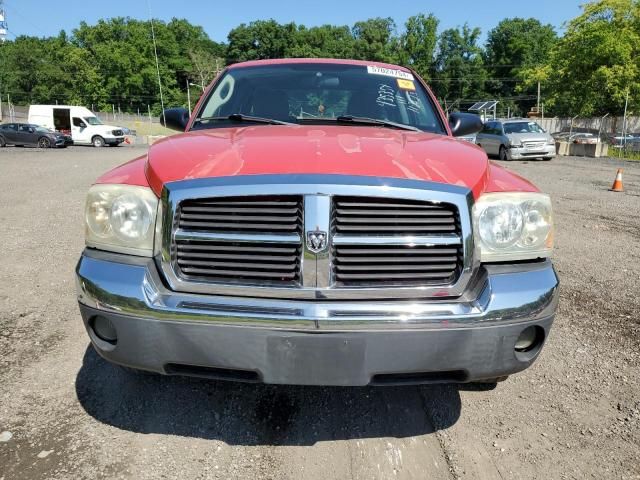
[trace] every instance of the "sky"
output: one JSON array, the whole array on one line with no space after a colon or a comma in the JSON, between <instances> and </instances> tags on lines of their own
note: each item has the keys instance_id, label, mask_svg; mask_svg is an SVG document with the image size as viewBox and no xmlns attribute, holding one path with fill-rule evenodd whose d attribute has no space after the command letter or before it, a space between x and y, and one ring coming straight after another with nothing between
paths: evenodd
<instances>
[{"instance_id":1,"label":"sky","mask_svg":"<svg viewBox=\"0 0 640 480\"><path fill-rule=\"evenodd\" d=\"M533 17L552 25L562 34L564 23L580 13L580 5L587 0L458 0L454 2L445 0L330 0L316 1L294 0L239 0L223 1L190 0L186 1L154 0L68 0L53 2L49 0L3 0L11 39L16 35L52 36L64 29L69 33L82 21L92 24L103 18L126 16L143 20L149 18L149 4L153 17L168 21L173 17L184 18L197 25L201 25L213 41L225 41L229 31L237 25L255 20L272 18L281 23L293 22L310 26L326 24L343 25L353 25L356 21L374 17L392 17L400 29L407 18L418 13L432 13L440 19L440 29L459 26L467 22L482 29L483 37L504 17Z\"/></svg>"}]
</instances>

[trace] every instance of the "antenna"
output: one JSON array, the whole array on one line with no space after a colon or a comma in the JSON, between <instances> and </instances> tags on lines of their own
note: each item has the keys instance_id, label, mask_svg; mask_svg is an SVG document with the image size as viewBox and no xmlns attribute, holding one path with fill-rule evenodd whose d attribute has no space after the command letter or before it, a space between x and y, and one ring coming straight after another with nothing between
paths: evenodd
<instances>
[{"instance_id":1,"label":"antenna","mask_svg":"<svg viewBox=\"0 0 640 480\"><path fill-rule=\"evenodd\" d=\"M159 67L159 63L157 51L157 46L154 25L153 19L151 11L151 0L147 0L147 4L149 13L153 43L156 68L160 97L163 123L167 124L166 123L164 108L164 103L161 78Z\"/></svg>"},{"instance_id":2,"label":"antenna","mask_svg":"<svg viewBox=\"0 0 640 480\"><path fill-rule=\"evenodd\" d=\"M6 39L8 31L8 28L6 20L6 16L3 4L4 4L4 0L0 0L0 43L4 42Z\"/></svg>"}]
</instances>

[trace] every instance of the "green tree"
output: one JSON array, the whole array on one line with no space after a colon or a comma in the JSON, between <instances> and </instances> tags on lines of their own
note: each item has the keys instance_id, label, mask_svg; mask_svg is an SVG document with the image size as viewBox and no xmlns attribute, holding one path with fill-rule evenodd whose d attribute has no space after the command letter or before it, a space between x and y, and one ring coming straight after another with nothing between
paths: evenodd
<instances>
[{"instance_id":1,"label":"green tree","mask_svg":"<svg viewBox=\"0 0 640 480\"><path fill-rule=\"evenodd\" d=\"M554 29L551 25L544 25L537 19L510 18L502 20L494 29L489 32L485 50L485 60L489 75L492 79L487 84L487 90L497 98L512 97L516 94L533 95L537 92L535 83L517 88L523 77L528 77L531 69L536 69L548 62L551 50L557 41L557 36ZM534 101L528 101L521 110L525 110L532 105Z\"/></svg>"},{"instance_id":2,"label":"green tree","mask_svg":"<svg viewBox=\"0 0 640 480\"><path fill-rule=\"evenodd\" d=\"M305 57L320 58L353 58L354 54L355 40L348 26L339 26L325 25L317 27L307 28L301 25L295 33L292 45L285 52L286 57L301 58Z\"/></svg>"},{"instance_id":3,"label":"green tree","mask_svg":"<svg viewBox=\"0 0 640 480\"><path fill-rule=\"evenodd\" d=\"M433 81L436 94L443 100L450 101L477 99L483 97L487 73L483 63L482 49L478 44L481 32L479 28L471 28L466 24L460 28L454 28L443 31L439 39L435 65L435 69Z\"/></svg>"},{"instance_id":4,"label":"green tree","mask_svg":"<svg viewBox=\"0 0 640 480\"><path fill-rule=\"evenodd\" d=\"M436 17L431 14L428 15L420 14L415 16L409 17L405 24L405 32L400 36L396 56L399 63L412 68L418 72L421 76L427 80L431 77L434 61L434 56L438 38L437 32L439 21Z\"/></svg>"},{"instance_id":5,"label":"green tree","mask_svg":"<svg viewBox=\"0 0 640 480\"><path fill-rule=\"evenodd\" d=\"M355 23L352 29L352 33L355 40L354 53L354 58L358 59L387 62L395 62L395 58L393 45L396 40L394 34L396 27L392 18L382 18L378 17Z\"/></svg>"},{"instance_id":6,"label":"green tree","mask_svg":"<svg viewBox=\"0 0 640 480\"><path fill-rule=\"evenodd\" d=\"M294 41L297 28L294 23L282 25L272 19L267 21L260 20L246 24L242 24L230 31L228 36L227 61L231 63L250 60L278 58L285 57L287 49Z\"/></svg>"},{"instance_id":7,"label":"green tree","mask_svg":"<svg viewBox=\"0 0 640 480\"><path fill-rule=\"evenodd\" d=\"M640 0L602 0L583 5L583 14L569 22L565 35L553 50L546 69L539 73L548 80L544 83L545 91L549 92L545 104L557 115L575 115L588 116L608 113L619 115L623 113L626 96L629 92L629 111L636 113L640 112Z\"/></svg>"}]
</instances>

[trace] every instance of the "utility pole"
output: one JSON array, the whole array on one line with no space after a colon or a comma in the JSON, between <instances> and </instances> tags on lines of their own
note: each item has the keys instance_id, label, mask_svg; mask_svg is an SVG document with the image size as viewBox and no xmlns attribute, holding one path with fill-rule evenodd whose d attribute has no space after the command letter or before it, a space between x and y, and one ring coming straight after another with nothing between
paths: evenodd
<instances>
[{"instance_id":1,"label":"utility pole","mask_svg":"<svg viewBox=\"0 0 640 480\"><path fill-rule=\"evenodd\" d=\"M0 44L4 43L8 32L8 28L6 20L6 16L5 11L3 5L3 0L0 0ZM0 123L2 120L2 98L1 83L0 86Z\"/></svg>"},{"instance_id":2,"label":"utility pole","mask_svg":"<svg viewBox=\"0 0 640 480\"><path fill-rule=\"evenodd\" d=\"M626 140L627 120L627 114L629 97L629 93L630 89L628 87L626 96L624 112L623 121L623 146L626 147Z\"/></svg>"},{"instance_id":3,"label":"utility pole","mask_svg":"<svg viewBox=\"0 0 640 480\"><path fill-rule=\"evenodd\" d=\"M542 82L538 81L537 86L537 113L541 112L540 111L541 95L541 83Z\"/></svg>"},{"instance_id":4,"label":"utility pole","mask_svg":"<svg viewBox=\"0 0 640 480\"><path fill-rule=\"evenodd\" d=\"M192 108L191 104L190 87L190 83L188 77L186 80L187 91L188 99L189 114L191 117Z\"/></svg>"}]
</instances>

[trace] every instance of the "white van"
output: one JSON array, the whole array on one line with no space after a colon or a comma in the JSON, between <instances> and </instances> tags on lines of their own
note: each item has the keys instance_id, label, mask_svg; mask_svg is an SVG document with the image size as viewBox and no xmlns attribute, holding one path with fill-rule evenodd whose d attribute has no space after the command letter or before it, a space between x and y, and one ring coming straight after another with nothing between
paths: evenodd
<instances>
[{"instance_id":1,"label":"white van","mask_svg":"<svg viewBox=\"0 0 640 480\"><path fill-rule=\"evenodd\" d=\"M122 128L103 124L89 109L81 106L51 105L30 105L27 122L65 133L70 133L75 145L92 145L96 147L101 147L105 145L116 146L124 142L124 133Z\"/></svg>"}]
</instances>

